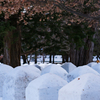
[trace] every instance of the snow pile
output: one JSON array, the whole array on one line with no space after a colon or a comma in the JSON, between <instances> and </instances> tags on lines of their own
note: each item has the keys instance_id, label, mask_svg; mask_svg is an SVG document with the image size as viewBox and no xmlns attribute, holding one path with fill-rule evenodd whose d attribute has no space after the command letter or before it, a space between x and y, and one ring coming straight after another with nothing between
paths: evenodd
<instances>
[{"instance_id":1,"label":"snow pile","mask_svg":"<svg viewBox=\"0 0 100 100\"><path fill-rule=\"evenodd\" d=\"M42 64L44 63L40 63L39 65L41 68L41 70L50 65L53 65L51 63L47 64L47 63Z\"/></svg>"},{"instance_id":2,"label":"snow pile","mask_svg":"<svg viewBox=\"0 0 100 100\"><path fill-rule=\"evenodd\" d=\"M88 73L91 73L99 75L99 73L90 67L86 65L78 67L67 75L67 81L69 82L78 77L81 75Z\"/></svg>"},{"instance_id":3,"label":"snow pile","mask_svg":"<svg viewBox=\"0 0 100 100\"><path fill-rule=\"evenodd\" d=\"M64 63L61 67L65 69L68 73L75 69L76 67L73 63L69 62L65 62L67 63Z\"/></svg>"},{"instance_id":4,"label":"snow pile","mask_svg":"<svg viewBox=\"0 0 100 100\"><path fill-rule=\"evenodd\" d=\"M68 84L64 86L64 87L59 90L59 95L58 100L100 100L100 76L90 73L86 74L85 74L77 78Z\"/></svg>"},{"instance_id":5,"label":"snow pile","mask_svg":"<svg viewBox=\"0 0 100 100\"><path fill-rule=\"evenodd\" d=\"M100 72L100 63L99 63L94 66L90 68L92 68L98 72L99 74Z\"/></svg>"},{"instance_id":6,"label":"snow pile","mask_svg":"<svg viewBox=\"0 0 100 100\"><path fill-rule=\"evenodd\" d=\"M29 84L26 89L26 100L58 100L58 93L59 89L63 87L63 86L67 84L67 81L64 80L58 76L54 74L48 73L49 74L45 74L36 79L29 83Z\"/></svg>"},{"instance_id":7,"label":"snow pile","mask_svg":"<svg viewBox=\"0 0 100 100\"><path fill-rule=\"evenodd\" d=\"M88 66L92 67L98 64L95 62L91 62L87 64Z\"/></svg>"},{"instance_id":8,"label":"snow pile","mask_svg":"<svg viewBox=\"0 0 100 100\"><path fill-rule=\"evenodd\" d=\"M26 96L25 98L25 90L27 86L29 83L30 82L36 78L40 76L40 70L37 68L32 66L26 65L27 66L23 66L17 67L14 69L8 74L7 74L4 82L3 91L3 100L25 100Z\"/></svg>"},{"instance_id":9,"label":"snow pile","mask_svg":"<svg viewBox=\"0 0 100 100\"><path fill-rule=\"evenodd\" d=\"M14 68L11 67L11 66L4 64L1 63L0 66L0 97L2 97L2 89L5 78L5 75Z\"/></svg>"},{"instance_id":10,"label":"snow pile","mask_svg":"<svg viewBox=\"0 0 100 100\"><path fill-rule=\"evenodd\" d=\"M60 66L60 65L53 64L51 65L50 65L45 68L41 71L41 75L48 73L52 73L57 75L64 79L65 80L67 80L67 75L69 74L65 71L67 70L65 70L61 67Z\"/></svg>"}]
</instances>

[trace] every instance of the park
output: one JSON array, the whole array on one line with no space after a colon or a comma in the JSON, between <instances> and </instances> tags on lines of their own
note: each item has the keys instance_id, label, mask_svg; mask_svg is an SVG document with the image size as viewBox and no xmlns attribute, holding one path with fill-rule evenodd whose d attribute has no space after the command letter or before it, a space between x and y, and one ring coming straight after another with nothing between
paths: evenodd
<instances>
[{"instance_id":1,"label":"park","mask_svg":"<svg viewBox=\"0 0 100 100\"><path fill-rule=\"evenodd\" d=\"M0 0L0 100L100 100L100 94L99 96L100 88L100 1L98 0Z\"/></svg>"}]
</instances>

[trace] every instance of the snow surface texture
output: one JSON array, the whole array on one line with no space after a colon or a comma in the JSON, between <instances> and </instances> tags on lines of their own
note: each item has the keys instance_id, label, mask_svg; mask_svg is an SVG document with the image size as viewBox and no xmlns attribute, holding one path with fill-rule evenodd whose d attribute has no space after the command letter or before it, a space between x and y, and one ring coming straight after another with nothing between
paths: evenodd
<instances>
[{"instance_id":1,"label":"snow surface texture","mask_svg":"<svg viewBox=\"0 0 100 100\"><path fill-rule=\"evenodd\" d=\"M26 89L26 100L58 100L58 93L59 89L66 85L67 83L68 82L64 80L60 77L54 74L50 73L46 74L45 74L36 79L29 83L29 84Z\"/></svg>"},{"instance_id":2,"label":"snow surface texture","mask_svg":"<svg viewBox=\"0 0 100 100\"><path fill-rule=\"evenodd\" d=\"M52 64L48 66L41 71L41 75L48 73L52 73L57 75L61 77L62 78L67 81L67 76L68 74L66 70L65 70L61 67L59 66L61 65Z\"/></svg>"},{"instance_id":3,"label":"snow surface texture","mask_svg":"<svg viewBox=\"0 0 100 100\"><path fill-rule=\"evenodd\" d=\"M92 68L98 72L99 74L100 72L100 63L99 63L94 66L90 68Z\"/></svg>"},{"instance_id":4,"label":"snow surface texture","mask_svg":"<svg viewBox=\"0 0 100 100\"><path fill-rule=\"evenodd\" d=\"M29 83L30 82L36 78L40 76L40 70L38 68L28 65L24 66L22 66L14 68L9 74L7 74L4 82L3 89L3 100L25 100L26 96L25 98L25 90L27 86Z\"/></svg>"},{"instance_id":5,"label":"snow surface texture","mask_svg":"<svg viewBox=\"0 0 100 100\"><path fill-rule=\"evenodd\" d=\"M78 67L67 75L67 82L69 82L73 80L81 75L88 73L92 73L95 74L100 75L99 73L90 67L86 65L82 66L80 66Z\"/></svg>"},{"instance_id":6,"label":"snow surface texture","mask_svg":"<svg viewBox=\"0 0 100 100\"><path fill-rule=\"evenodd\" d=\"M0 97L2 97L2 89L5 78L5 75L14 68L11 67L11 66L0 63Z\"/></svg>"},{"instance_id":7,"label":"snow surface texture","mask_svg":"<svg viewBox=\"0 0 100 100\"><path fill-rule=\"evenodd\" d=\"M95 62L91 62L87 64L88 66L92 67L98 64Z\"/></svg>"},{"instance_id":8,"label":"snow surface texture","mask_svg":"<svg viewBox=\"0 0 100 100\"><path fill-rule=\"evenodd\" d=\"M69 62L65 62L67 63L64 63L61 67L65 69L68 73L75 69L76 67L73 63Z\"/></svg>"},{"instance_id":9,"label":"snow surface texture","mask_svg":"<svg viewBox=\"0 0 100 100\"><path fill-rule=\"evenodd\" d=\"M74 80L68 84L64 86L64 87L59 90L59 95L58 100L100 100L100 76L90 73L82 75Z\"/></svg>"}]
</instances>

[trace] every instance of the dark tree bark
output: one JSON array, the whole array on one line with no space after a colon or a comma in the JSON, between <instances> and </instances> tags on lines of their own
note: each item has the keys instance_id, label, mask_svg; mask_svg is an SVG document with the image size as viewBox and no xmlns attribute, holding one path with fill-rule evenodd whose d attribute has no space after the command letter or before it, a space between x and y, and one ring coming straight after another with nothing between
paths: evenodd
<instances>
[{"instance_id":1,"label":"dark tree bark","mask_svg":"<svg viewBox=\"0 0 100 100\"><path fill-rule=\"evenodd\" d=\"M53 55L53 65L54 63L54 59L55 55Z\"/></svg>"},{"instance_id":2,"label":"dark tree bark","mask_svg":"<svg viewBox=\"0 0 100 100\"><path fill-rule=\"evenodd\" d=\"M49 62L50 64L51 62L51 55L50 53Z\"/></svg>"},{"instance_id":3,"label":"dark tree bark","mask_svg":"<svg viewBox=\"0 0 100 100\"><path fill-rule=\"evenodd\" d=\"M37 52L35 50L35 65L37 62Z\"/></svg>"},{"instance_id":4,"label":"dark tree bark","mask_svg":"<svg viewBox=\"0 0 100 100\"><path fill-rule=\"evenodd\" d=\"M12 15L9 19L9 20L5 20L6 22L10 20L10 24L10 25L15 27L16 29L11 30L13 31L8 31L8 34L7 32L4 38L4 58L3 56L4 63L9 65L15 68L15 67L20 66L20 62L21 48L21 24L20 26L17 22L19 14L14 14L16 15Z\"/></svg>"},{"instance_id":5,"label":"dark tree bark","mask_svg":"<svg viewBox=\"0 0 100 100\"><path fill-rule=\"evenodd\" d=\"M24 65L26 62L26 56L24 55L22 55L23 63Z\"/></svg>"},{"instance_id":6,"label":"dark tree bark","mask_svg":"<svg viewBox=\"0 0 100 100\"><path fill-rule=\"evenodd\" d=\"M92 62L93 57L93 53L94 43L88 39L87 38L86 43L87 48L81 47L81 48L77 50L75 49L75 45L73 46L71 46L70 55L70 61L77 66L80 66L88 64L90 62Z\"/></svg>"},{"instance_id":7,"label":"dark tree bark","mask_svg":"<svg viewBox=\"0 0 100 100\"><path fill-rule=\"evenodd\" d=\"M18 26L17 29L11 32L8 32L8 35L7 33L4 39L4 59L3 59L5 64L7 64L13 67L20 66L20 60L21 46L21 33L19 31L20 29L21 31L20 26Z\"/></svg>"},{"instance_id":8,"label":"dark tree bark","mask_svg":"<svg viewBox=\"0 0 100 100\"><path fill-rule=\"evenodd\" d=\"M62 63L65 63L65 57L66 56L62 55Z\"/></svg>"}]
</instances>

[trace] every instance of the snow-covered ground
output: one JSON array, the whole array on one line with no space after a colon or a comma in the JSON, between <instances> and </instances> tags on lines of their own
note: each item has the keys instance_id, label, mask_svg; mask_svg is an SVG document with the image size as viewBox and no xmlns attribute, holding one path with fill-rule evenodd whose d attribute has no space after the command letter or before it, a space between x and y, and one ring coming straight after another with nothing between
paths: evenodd
<instances>
[{"instance_id":1,"label":"snow-covered ground","mask_svg":"<svg viewBox=\"0 0 100 100\"><path fill-rule=\"evenodd\" d=\"M98 72L100 65L100 64L95 63L91 63L87 65L76 67L71 70L68 73L66 69L70 69L65 67L69 67L73 67L75 65L71 64L69 65L69 62L67 65L67 61L65 64L56 64L46 63L41 63L42 58L39 58L38 61L41 61L35 65L33 61L29 63L31 64L29 65L27 64L19 66L18 67L13 69L10 72L7 68L5 71L5 67L9 67L8 65L0 64L0 77L2 77L3 77L3 80L0 78L0 86L2 85L3 88L0 88L1 94L0 100L44 100L46 97L46 100L100 100L100 95L99 97L100 89L100 73ZM62 57L59 55L60 56L56 56L55 60L58 61L62 61ZM72 77L74 78L69 80L71 81L68 81L70 77ZM49 57L47 57L46 60L49 59ZM64 69L62 66L64 65ZM56 59L58 58L58 60L57 60ZM88 66L89 65L91 66Z\"/></svg>"}]
</instances>

